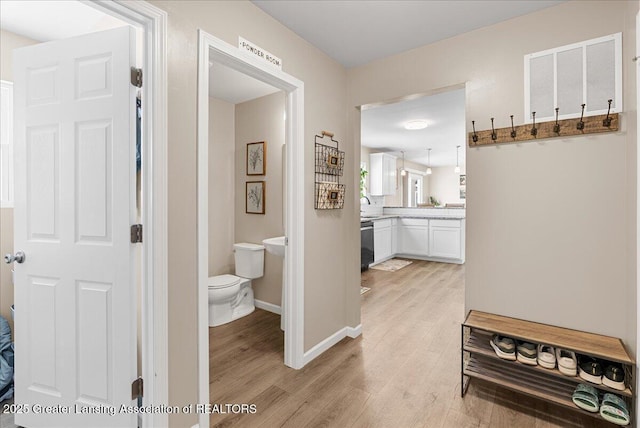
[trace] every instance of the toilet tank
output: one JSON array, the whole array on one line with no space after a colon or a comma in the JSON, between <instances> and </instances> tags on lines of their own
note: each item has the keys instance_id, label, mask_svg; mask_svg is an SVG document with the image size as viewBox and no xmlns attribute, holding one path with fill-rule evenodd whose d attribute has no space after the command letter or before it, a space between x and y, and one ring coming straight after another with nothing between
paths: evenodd
<instances>
[{"instance_id":1,"label":"toilet tank","mask_svg":"<svg viewBox=\"0 0 640 428\"><path fill-rule=\"evenodd\" d=\"M235 263L235 274L238 276L249 279L259 278L263 276L264 270L264 246L250 243L234 243Z\"/></svg>"}]
</instances>

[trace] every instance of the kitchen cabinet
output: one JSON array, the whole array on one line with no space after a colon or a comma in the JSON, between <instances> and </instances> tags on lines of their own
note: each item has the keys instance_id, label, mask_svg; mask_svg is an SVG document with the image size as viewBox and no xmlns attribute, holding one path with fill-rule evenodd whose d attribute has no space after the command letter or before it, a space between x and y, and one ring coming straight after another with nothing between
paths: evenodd
<instances>
[{"instance_id":1,"label":"kitchen cabinet","mask_svg":"<svg viewBox=\"0 0 640 428\"><path fill-rule=\"evenodd\" d=\"M398 218L379 218L373 219L374 227L374 265L397 256L450 263L462 264L465 260L465 219Z\"/></svg>"},{"instance_id":2,"label":"kitchen cabinet","mask_svg":"<svg viewBox=\"0 0 640 428\"><path fill-rule=\"evenodd\" d=\"M429 226L429 237L430 249L429 256L433 257L444 258L462 259L462 239L461 220L444 220L438 219L436 220L431 220Z\"/></svg>"},{"instance_id":3,"label":"kitchen cabinet","mask_svg":"<svg viewBox=\"0 0 640 428\"><path fill-rule=\"evenodd\" d=\"M390 155L385 153L376 153L370 155L369 188L369 193L374 196L385 195L395 195L396 191L397 172L396 165L396 157Z\"/></svg>"},{"instance_id":4,"label":"kitchen cabinet","mask_svg":"<svg viewBox=\"0 0 640 428\"><path fill-rule=\"evenodd\" d=\"M400 218L398 226L398 235L399 240L397 253L405 255L412 256L429 257L429 219L412 219Z\"/></svg>"},{"instance_id":5,"label":"kitchen cabinet","mask_svg":"<svg viewBox=\"0 0 640 428\"><path fill-rule=\"evenodd\" d=\"M398 233L398 219L396 218L392 218L391 221L391 240L392 254L394 255L398 253L398 242L399 238Z\"/></svg>"},{"instance_id":6,"label":"kitchen cabinet","mask_svg":"<svg viewBox=\"0 0 640 428\"><path fill-rule=\"evenodd\" d=\"M374 263L378 263L388 259L394 255L392 247L393 238L392 221L391 219L386 219L382 220L374 221Z\"/></svg>"}]
</instances>

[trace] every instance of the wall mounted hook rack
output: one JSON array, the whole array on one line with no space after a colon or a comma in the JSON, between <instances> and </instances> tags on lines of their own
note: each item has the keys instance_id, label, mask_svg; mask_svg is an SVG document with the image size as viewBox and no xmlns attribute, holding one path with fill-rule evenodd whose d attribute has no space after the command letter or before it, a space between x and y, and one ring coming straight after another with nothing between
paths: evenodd
<instances>
[{"instance_id":1,"label":"wall mounted hook rack","mask_svg":"<svg viewBox=\"0 0 640 428\"><path fill-rule=\"evenodd\" d=\"M510 115L511 123L511 132L510 134L511 138L515 139L517 135L514 125L513 121L514 115Z\"/></svg>"},{"instance_id":2,"label":"wall mounted hook rack","mask_svg":"<svg viewBox=\"0 0 640 428\"><path fill-rule=\"evenodd\" d=\"M584 121L583 120L584 115L584 111L586 104L582 103L584 104L581 104L582 110L580 120L577 124L577 126L576 126L578 130L583 130L585 125Z\"/></svg>"},{"instance_id":3,"label":"wall mounted hook rack","mask_svg":"<svg viewBox=\"0 0 640 428\"><path fill-rule=\"evenodd\" d=\"M613 100L609 98L608 103L608 109L606 118L603 121L603 126L608 127L612 126L611 125L611 120L610 115L611 105Z\"/></svg>"},{"instance_id":4,"label":"wall mounted hook rack","mask_svg":"<svg viewBox=\"0 0 640 428\"><path fill-rule=\"evenodd\" d=\"M475 121L472 121L473 134L472 135L472 140L474 143L478 142L478 136L475 129Z\"/></svg>"},{"instance_id":5,"label":"wall mounted hook rack","mask_svg":"<svg viewBox=\"0 0 640 428\"><path fill-rule=\"evenodd\" d=\"M469 132L468 137L468 143L469 147L476 147L480 146L522 142L537 139L543 139L611 132L616 132L619 128L619 113L612 113L608 116L611 122L609 127L603 124L608 115L600 115L584 117L582 121L584 125L583 129L577 129L575 119L569 119L530 124L519 125L512 127L500 128ZM496 133L496 139L492 140L492 133ZM533 129L537 129L535 135L532 134ZM559 129L555 127L559 125Z\"/></svg>"},{"instance_id":6,"label":"wall mounted hook rack","mask_svg":"<svg viewBox=\"0 0 640 428\"><path fill-rule=\"evenodd\" d=\"M495 141L497 138L497 134L495 133L494 124L494 119L492 116L491 121L492 132L491 135L491 139Z\"/></svg>"},{"instance_id":7,"label":"wall mounted hook rack","mask_svg":"<svg viewBox=\"0 0 640 428\"><path fill-rule=\"evenodd\" d=\"M558 121L559 109L557 106L555 109L556 116L555 123L553 128L553 132L557 134L561 133L560 132L560 126Z\"/></svg>"},{"instance_id":8,"label":"wall mounted hook rack","mask_svg":"<svg viewBox=\"0 0 640 428\"><path fill-rule=\"evenodd\" d=\"M531 131L530 130L530 135L534 137L534 138L537 137L538 128L536 128L535 118L536 112L532 112L533 121L533 125Z\"/></svg>"}]
</instances>

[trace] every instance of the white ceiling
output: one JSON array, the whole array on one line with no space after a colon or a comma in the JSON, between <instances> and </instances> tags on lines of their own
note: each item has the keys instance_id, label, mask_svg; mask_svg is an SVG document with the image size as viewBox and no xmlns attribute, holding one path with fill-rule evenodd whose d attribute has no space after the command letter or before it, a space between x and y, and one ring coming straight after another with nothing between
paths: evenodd
<instances>
[{"instance_id":1,"label":"white ceiling","mask_svg":"<svg viewBox=\"0 0 640 428\"><path fill-rule=\"evenodd\" d=\"M104 13L79 1L62 1L52 0L38 1L34 0L26 1L0 0L0 28L42 42L67 38L89 33L123 26L128 24Z\"/></svg>"},{"instance_id":2,"label":"white ceiling","mask_svg":"<svg viewBox=\"0 0 640 428\"><path fill-rule=\"evenodd\" d=\"M82 2L67 0L62 1L52 0L37 1L33 0L28 1L0 0L0 28L35 40L43 42L62 39L123 26L128 24L104 13ZM240 73L220 64L215 64L210 70L210 95L234 104L265 96L279 90L258 80Z\"/></svg>"},{"instance_id":3,"label":"white ceiling","mask_svg":"<svg viewBox=\"0 0 640 428\"><path fill-rule=\"evenodd\" d=\"M567 1L528 0L491 0L428 1L382 0L313 0L301 1L279 0L252 0L254 4L300 36L348 68L360 65L437 41L549 7Z\"/></svg>"},{"instance_id":4,"label":"white ceiling","mask_svg":"<svg viewBox=\"0 0 640 428\"><path fill-rule=\"evenodd\" d=\"M456 165L456 146L460 145L459 157L461 166L465 163L465 89L459 89L438 94L367 109L361 112L361 140L362 146L373 148L379 151L389 152L401 158L401 150L405 150L405 159L427 166L427 149L431 147L431 167ZM429 126L421 130L406 130L403 125L409 120L425 119Z\"/></svg>"},{"instance_id":5,"label":"white ceiling","mask_svg":"<svg viewBox=\"0 0 640 428\"><path fill-rule=\"evenodd\" d=\"M219 63L210 63L209 80L209 93L211 97L223 100L233 104L237 104L271 94L280 90L257 79L237 71Z\"/></svg>"}]
</instances>

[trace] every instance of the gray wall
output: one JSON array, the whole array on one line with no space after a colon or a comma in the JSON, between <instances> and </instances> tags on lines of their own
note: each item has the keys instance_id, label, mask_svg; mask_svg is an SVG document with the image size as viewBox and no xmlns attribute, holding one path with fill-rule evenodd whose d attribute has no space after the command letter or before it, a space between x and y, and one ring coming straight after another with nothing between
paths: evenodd
<instances>
[{"instance_id":1,"label":"gray wall","mask_svg":"<svg viewBox=\"0 0 640 428\"><path fill-rule=\"evenodd\" d=\"M359 141L357 106L419 93L430 93L441 88L466 84L467 132L473 119L478 129L490 128L490 117L496 117L496 127L509 127L509 115L514 114L516 123L524 123L523 55L623 31L624 107L621 131L614 134L556 139L512 145L467 149L467 226L466 309L473 309L620 337L634 353L636 344L636 103L635 66L631 60L635 55L635 19L639 2L601 1L571 1L539 12L513 19L384 59L348 71L350 123L355 142Z\"/></svg>"},{"instance_id":2,"label":"gray wall","mask_svg":"<svg viewBox=\"0 0 640 428\"><path fill-rule=\"evenodd\" d=\"M208 198L209 238L208 242L209 256L209 276L234 273L234 265L233 246L234 242L235 216L235 105L227 102L209 97L209 177Z\"/></svg>"},{"instance_id":3,"label":"gray wall","mask_svg":"<svg viewBox=\"0 0 640 428\"><path fill-rule=\"evenodd\" d=\"M283 210L283 145L285 141L285 126L284 117L286 97L283 91L236 105L235 112L236 117L235 136L236 147L235 156L235 187L236 191L235 206L236 217L235 224L235 242L248 242L261 244L262 239L284 235ZM283 258L265 252L264 277L252 281L255 298L279 306L281 305L282 278ZM267 162L265 176L246 176L246 143L265 141ZM265 181L265 214L247 214L245 208L246 181Z\"/></svg>"},{"instance_id":4,"label":"gray wall","mask_svg":"<svg viewBox=\"0 0 640 428\"><path fill-rule=\"evenodd\" d=\"M197 402L197 245L196 212L197 30L201 29L235 46L240 35L283 59L283 70L304 82L305 115L304 120L304 177L295 177L304 182L305 189L313 189L313 136L323 130L333 131L339 141L347 142L346 99L346 72L344 68L249 2L239 1L181 1L171 2L154 0L150 3L168 12L167 52L168 56L168 184L169 188L168 233L170 264L168 268L169 336L169 400L172 405L184 405ZM345 326L357 326L360 320L359 269L359 232L356 206L357 194L350 192L343 211L319 212L314 210L312 191L307 191L305 203L305 324L304 345L307 350ZM347 161L344 178L347 189L354 189L358 155L351 144L343 144ZM189 427L197 422L196 415L170 415L169 425L173 427Z\"/></svg>"}]
</instances>

